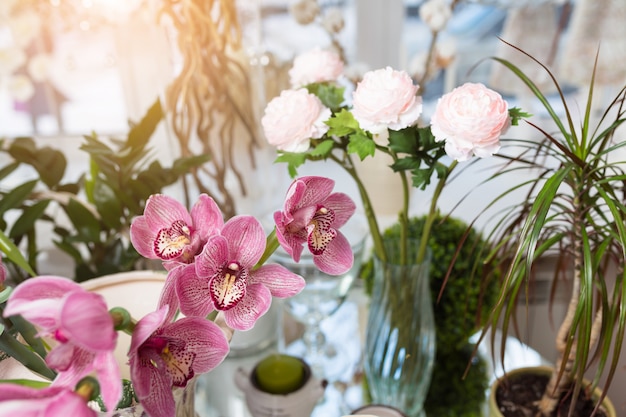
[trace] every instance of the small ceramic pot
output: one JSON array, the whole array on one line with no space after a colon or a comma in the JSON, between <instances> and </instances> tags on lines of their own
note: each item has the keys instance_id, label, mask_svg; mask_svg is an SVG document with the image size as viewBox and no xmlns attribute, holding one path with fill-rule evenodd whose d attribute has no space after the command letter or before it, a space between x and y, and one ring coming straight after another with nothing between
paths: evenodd
<instances>
[{"instance_id":1,"label":"small ceramic pot","mask_svg":"<svg viewBox=\"0 0 626 417\"><path fill-rule=\"evenodd\" d=\"M496 392L501 382L507 376L512 376L527 373L536 373L540 375L551 375L553 371L553 368L546 366L535 366L533 367L525 367L512 370L507 372L505 376L498 379L492 384L488 401L489 411L489 417L503 417L503 415L500 411L496 399ZM616 412L612 403L608 397L605 397L602 403L602 405L609 417L616 417ZM596 388L593 393L592 397L595 399L599 398L601 394L600 388Z\"/></svg>"},{"instance_id":2,"label":"small ceramic pot","mask_svg":"<svg viewBox=\"0 0 626 417\"><path fill-rule=\"evenodd\" d=\"M235 374L235 384L244 394L247 407L253 417L272 417L276 416L287 417L299 417L311 415L314 408L319 399L324 395L324 391L327 384L326 380L320 380L313 377L309 366L303 360L305 381L301 388L293 392L286 394L271 394L260 390L255 378L254 367L251 371L243 368L238 368Z\"/></svg>"},{"instance_id":3,"label":"small ceramic pot","mask_svg":"<svg viewBox=\"0 0 626 417\"><path fill-rule=\"evenodd\" d=\"M398 409L389 406L373 404L364 406L352 412L355 417L363 416L382 417L408 417Z\"/></svg>"}]
</instances>

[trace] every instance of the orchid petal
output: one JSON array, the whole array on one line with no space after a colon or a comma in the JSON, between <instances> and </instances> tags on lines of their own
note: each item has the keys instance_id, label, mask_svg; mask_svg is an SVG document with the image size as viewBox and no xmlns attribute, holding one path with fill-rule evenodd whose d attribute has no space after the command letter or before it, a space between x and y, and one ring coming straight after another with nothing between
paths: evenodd
<instances>
[{"instance_id":1,"label":"orchid petal","mask_svg":"<svg viewBox=\"0 0 626 417\"><path fill-rule=\"evenodd\" d=\"M65 371L69 369L72 364L74 360L74 351L78 349L74 345L67 343L63 344L59 344L49 352L46 357L46 364L51 368L60 371Z\"/></svg>"},{"instance_id":2,"label":"orchid petal","mask_svg":"<svg viewBox=\"0 0 626 417\"><path fill-rule=\"evenodd\" d=\"M223 227L224 222L222 213L214 200L206 194L201 194L198 200L192 208L190 213L196 232L202 239L206 240L209 236L218 232Z\"/></svg>"},{"instance_id":3,"label":"orchid petal","mask_svg":"<svg viewBox=\"0 0 626 417\"><path fill-rule=\"evenodd\" d=\"M4 312L5 317L20 314L26 319L45 329L49 329L57 324L55 318L59 307L58 301L71 292L76 291L86 291L76 283L67 278L55 276L40 276L23 282L14 289L7 302Z\"/></svg>"},{"instance_id":4,"label":"orchid petal","mask_svg":"<svg viewBox=\"0 0 626 417\"><path fill-rule=\"evenodd\" d=\"M100 387L102 398L107 410L114 410L122 396L122 391L121 376L119 366L113 352L101 352L95 356L94 365L100 385Z\"/></svg>"},{"instance_id":5,"label":"orchid petal","mask_svg":"<svg viewBox=\"0 0 626 417\"><path fill-rule=\"evenodd\" d=\"M225 224L221 234L226 238L229 248L229 260L235 260L239 262L243 268L250 268L254 266L261 257L265 249L266 238L263 228L259 221L252 216L240 215L232 218Z\"/></svg>"},{"instance_id":6,"label":"orchid petal","mask_svg":"<svg viewBox=\"0 0 626 417\"><path fill-rule=\"evenodd\" d=\"M133 246L139 254L148 259L158 259L158 256L154 252L153 242L155 238L155 233L151 231L146 220L145 216L139 216L132 221L130 228L130 239Z\"/></svg>"},{"instance_id":7,"label":"orchid petal","mask_svg":"<svg viewBox=\"0 0 626 417\"><path fill-rule=\"evenodd\" d=\"M208 278L213 276L220 271L224 264L229 261L228 244L227 240L223 236L219 235L210 237L202 251L196 258L195 265L197 276L204 278Z\"/></svg>"},{"instance_id":8,"label":"orchid petal","mask_svg":"<svg viewBox=\"0 0 626 417\"><path fill-rule=\"evenodd\" d=\"M252 328L257 320L270 309L272 296L269 290L263 284L253 284L248 286L246 296L233 308L224 312L224 317L227 325L232 328L238 330L248 330Z\"/></svg>"},{"instance_id":9,"label":"orchid petal","mask_svg":"<svg viewBox=\"0 0 626 417\"><path fill-rule=\"evenodd\" d=\"M144 217L150 230L155 233L164 228L168 228L177 221L181 221L186 224L192 224L192 219L189 213L182 203L175 199L169 196L161 194L154 194L147 200L144 212Z\"/></svg>"},{"instance_id":10,"label":"orchid petal","mask_svg":"<svg viewBox=\"0 0 626 417\"><path fill-rule=\"evenodd\" d=\"M163 325L168 314L169 306L165 305L156 311L149 313L138 321L132 335L131 344L129 351L129 355L135 355L139 348L157 329Z\"/></svg>"},{"instance_id":11,"label":"orchid petal","mask_svg":"<svg viewBox=\"0 0 626 417\"><path fill-rule=\"evenodd\" d=\"M117 334L114 329L113 320L109 314L106 303L101 295L85 291L83 292L76 291L69 294L64 301L60 314L60 330L74 343L80 347L93 351L114 350L117 339Z\"/></svg>"},{"instance_id":12,"label":"orchid petal","mask_svg":"<svg viewBox=\"0 0 626 417\"><path fill-rule=\"evenodd\" d=\"M241 267L238 263L234 262L228 265L224 270L209 280L209 291L212 302L216 309L221 310L227 310L239 303L246 293L248 270Z\"/></svg>"},{"instance_id":13,"label":"orchid petal","mask_svg":"<svg viewBox=\"0 0 626 417\"><path fill-rule=\"evenodd\" d=\"M338 229L344 225L356 211L356 206L353 200L347 195L343 193L332 193L324 202L324 206L335 213L335 219L333 223L333 228Z\"/></svg>"},{"instance_id":14,"label":"orchid petal","mask_svg":"<svg viewBox=\"0 0 626 417\"><path fill-rule=\"evenodd\" d=\"M150 417L170 417L175 415L175 402L173 397L171 380L165 372L161 372L157 367L151 366L146 366L142 368L142 375L139 379L148 384L147 390L140 393L136 386L135 391L141 404ZM134 383L137 378L132 378Z\"/></svg>"},{"instance_id":15,"label":"orchid petal","mask_svg":"<svg viewBox=\"0 0 626 417\"><path fill-rule=\"evenodd\" d=\"M35 417L48 416L61 416L96 417L96 412L90 409L82 398L69 389L62 387L49 387L41 389L23 386L15 384L3 384L0 390L0 415L5 416Z\"/></svg>"},{"instance_id":16,"label":"orchid petal","mask_svg":"<svg viewBox=\"0 0 626 417\"><path fill-rule=\"evenodd\" d=\"M300 197L300 201L293 207L297 209L308 206L314 205L326 199L332 192L335 182L331 179L325 177L313 176L304 176L295 181L304 183L306 188Z\"/></svg>"},{"instance_id":17,"label":"orchid petal","mask_svg":"<svg viewBox=\"0 0 626 417\"><path fill-rule=\"evenodd\" d=\"M303 277L294 273L288 269L281 265L275 264L266 264L253 272L251 276L250 283L260 283L269 289L272 296L280 298L285 298L293 296L299 293L304 287L306 283Z\"/></svg>"},{"instance_id":18,"label":"orchid petal","mask_svg":"<svg viewBox=\"0 0 626 417\"><path fill-rule=\"evenodd\" d=\"M195 267L191 264L186 265L184 264L180 264L183 265L169 271L162 290L160 296L157 306L158 309L166 305L170 306L165 321L167 322L171 321L179 308L179 300L176 291L176 284L177 278L183 268L190 268L195 272Z\"/></svg>"},{"instance_id":19,"label":"orchid petal","mask_svg":"<svg viewBox=\"0 0 626 417\"><path fill-rule=\"evenodd\" d=\"M163 335L181 339L185 341L187 349L196 353L193 365L194 370L198 373L205 373L217 367L225 358L229 350L229 343L221 329L214 323L203 318L197 317L185 317L163 328Z\"/></svg>"},{"instance_id":20,"label":"orchid petal","mask_svg":"<svg viewBox=\"0 0 626 417\"><path fill-rule=\"evenodd\" d=\"M323 254L313 257L314 263L321 271L330 275L340 275L347 272L352 267L354 259L350 244L344 235L339 232L336 237L328 244Z\"/></svg>"},{"instance_id":21,"label":"orchid petal","mask_svg":"<svg viewBox=\"0 0 626 417\"><path fill-rule=\"evenodd\" d=\"M197 276L197 266L190 265L176 270L176 291L180 304L180 309L183 314L187 316L195 316L204 317L214 310L211 300L209 286L209 278Z\"/></svg>"}]
</instances>

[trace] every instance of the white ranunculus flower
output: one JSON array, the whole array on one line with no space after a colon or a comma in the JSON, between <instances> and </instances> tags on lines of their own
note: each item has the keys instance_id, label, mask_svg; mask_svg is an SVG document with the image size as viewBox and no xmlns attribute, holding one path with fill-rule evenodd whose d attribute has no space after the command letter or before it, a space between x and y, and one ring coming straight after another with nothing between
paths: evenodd
<instances>
[{"instance_id":1,"label":"white ranunculus flower","mask_svg":"<svg viewBox=\"0 0 626 417\"><path fill-rule=\"evenodd\" d=\"M419 16L429 27L433 31L437 32L443 30L451 16L452 12L450 5L447 0L428 0L419 7Z\"/></svg>"},{"instance_id":2,"label":"white ranunculus flower","mask_svg":"<svg viewBox=\"0 0 626 417\"><path fill-rule=\"evenodd\" d=\"M13 45L5 48L0 48L0 76L9 76L26 62L26 55L22 49L18 47Z\"/></svg>"},{"instance_id":3,"label":"white ranunculus flower","mask_svg":"<svg viewBox=\"0 0 626 417\"><path fill-rule=\"evenodd\" d=\"M31 10L25 11L17 15L11 17L9 21L9 27L11 31L14 42L21 47L25 47L29 45L35 37L39 35L42 26L41 19L37 13Z\"/></svg>"},{"instance_id":4,"label":"white ranunculus flower","mask_svg":"<svg viewBox=\"0 0 626 417\"><path fill-rule=\"evenodd\" d=\"M400 130L417 123L423 107L421 97L416 96L419 87L413 84L412 80L406 72L393 70L390 66L382 69L371 71L365 74L353 93L353 108L352 113L362 129L379 135L387 129Z\"/></svg>"},{"instance_id":5,"label":"white ranunculus flower","mask_svg":"<svg viewBox=\"0 0 626 417\"><path fill-rule=\"evenodd\" d=\"M28 73L33 80L38 82L45 81L49 76L52 58L49 54L37 54L32 57L29 61L27 67Z\"/></svg>"},{"instance_id":6,"label":"white ranunculus flower","mask_svg":"<svg viewBox=\"0 0 626 417\"><path fill-rule=\"evenodd\" d=\"M25 75L21 74L16 74L18 75L11 76L8 81L8 90L11 97L15 100L19 102L25 102L32 98L35 92L34 86L30 78Z\"/></svg>"},{"instance_id":7,"label":"white ranunculus flower","mask_svg":"<svg viewBox=\"0 0 626 417\"><path fill-rule=\"evenodd\" d=\"M323 17L322 24L326 31L330 33L340 33L343 29L345 25L344 17L342 10L337 7L331 7L326 10Z\"/></svg>"},{"instance_id":8,"label":"white ranunculus flower","mask_svg":"<svg viewBox=\"0 0 626 417\"><path fill-rule=\"evenodd\" d=\"M313 22L320 12L320 8L316 0L302 0L292 3L289 8L290 12L294 18L300 25L305 25L309 24Z\"/></svg>"}]
</instances>

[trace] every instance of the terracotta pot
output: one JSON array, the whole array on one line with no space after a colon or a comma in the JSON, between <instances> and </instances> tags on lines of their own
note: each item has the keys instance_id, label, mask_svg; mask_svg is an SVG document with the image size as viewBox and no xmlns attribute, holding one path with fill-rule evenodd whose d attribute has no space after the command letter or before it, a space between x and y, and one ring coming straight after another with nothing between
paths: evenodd
<instances>
[{"instance_id":1,"label":"terracotta pot","mask_svg":"<svg viewBox=\"0 0 626 417\"><path fill-rule=\"evenodd\" d=\"M507 372L505 376L497 379L491 386L488 402L489 410L489 417L503 417L503 416L498 407L496 400L496 392L501 382L507 377L513 376L525 373L536 373L542 375L551 375L553 371L553 368L546 366L536 366L534 367L526 367L520 368ZM602 404L609 417L616 417L616 412L612 403L608 397L605 397ZM599 398L601 394L601 388L596 388L593 393L593 398L595 399Z\"/></svg>"}]
</instances>

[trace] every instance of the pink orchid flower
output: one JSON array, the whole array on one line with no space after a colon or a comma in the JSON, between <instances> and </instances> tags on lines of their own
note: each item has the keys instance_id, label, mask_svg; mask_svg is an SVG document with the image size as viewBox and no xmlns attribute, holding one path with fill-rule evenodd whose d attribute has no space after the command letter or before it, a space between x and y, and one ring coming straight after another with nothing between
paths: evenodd
<instances>
[{"instance_id":1,"label":"pink orchid flower","mask_svg":"<svg viewBox=\"0 0 626 417\"><path fill-rule=\"evenodd\" d=\"M267 312L271 304L272 295L279 298L291 297L301 291L306 283L302 277L277 264L265 264L257 269L253 269L261 257L265 249L265 236L262 226L253 216L234 216L224 226L220 235L211 237L200 254L196 257L195 270L188 268L181 270L176 282L181 312L186 315L204 317L213 310L222 311L227 325L234 329L245 330L252 328L257 319Z\"/></svg>"},{"instance_id":2,"label":"pink orchid flower","mask_svg":"<svg viewBox=\"0 0 626 417\"><path fill-rule=\"evenodd\" d=\"M307 176L294 181L288 190L283 211L278 211L274 213L278 241L285 251L298 263L305 243L312 254L315 264L321 271L331 275L339 275L344 273L352 267L353 261L353 255L349 241L339 230L355 212L356 207L351 198L342 193L332 193L334 181L325 177Z\"/></svg>"},{"instance_id":3,"label":"pink orchid flower","mask_svg":"<svg viewBox=\"0 0 626 417\"><path fill-rule=\"evenodd\" d=\"M199 253L210 235L216 233L223 225L222 213L213 199L206 194L202 194L189 212L180 202L173 198L162 194L155 194L148 199L143 215L134 219L131 225L130 232L131 241L136 250L143 256L150 259L163 259L166 269L171 269L181 263L186 264L193 262L193 258Z\"/></svg>"},{"instance_id":4,"label":"pink orchid flower","mask_svg":"<svg viewBox=\"0 0 626 417\"><path fill-rule=\"evenodd\" d=\"M96 412L88 407L86 400L68 388L54 386L43 388L36 388L23 386L15 384L2 384L0 387L0 416L7 416L34 417L59 417L63 416L82 417L96 417Z\"/></svg>"},{"instance_id":5,"label":"pink orchid flower","mask_svg":"<svg viewBox=\"0 0 626 417\"><path fill-rule=\"evenodd\" d=\"M4 313L6 317L19 314L38 328L40 336L49 338L58 343L46 356L46 362L50 368L60 371L53 382L53 386L73 387L85 376L95 371L101 386L103 401L109 410L114 409L121 397L121 380L119 368L113 353L117 340L117 335L106 304L102 296L87 291L76 283L66 278L53 276L39 276L19 284L8 299Z\"/></svg>"},{"instance_id":6,"label":"pink orchid flower","mask_svg":"<svg viewBox=\"0 0 626 417\"><path fill-rule=\"evenodd\" d=\"M167 322L169 306L165 306L147 315L138 322L132 336L129 357L131 379L139 401L151 417L170 417L175 415L175 403L171 387L183 387L197 373L204 373L213 369L222 362L229 350L229 344L223 332L215 323L199 317L186 317L174 322Z\"/></svg>"}]
</instances>

